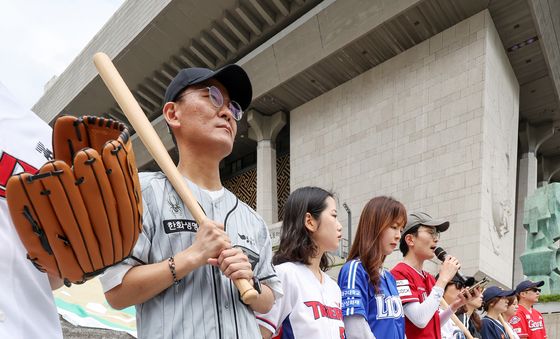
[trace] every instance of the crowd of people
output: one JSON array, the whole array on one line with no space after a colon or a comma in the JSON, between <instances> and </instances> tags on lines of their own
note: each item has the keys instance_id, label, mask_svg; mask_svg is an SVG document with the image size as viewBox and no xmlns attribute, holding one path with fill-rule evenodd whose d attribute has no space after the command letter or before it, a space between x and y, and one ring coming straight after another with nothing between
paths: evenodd
<instances>
[{"instance_id":1,"label":"crowd of people","mask_svg":"<svg viewBox=\"0 0 560 339\"><path fill-rule=\"evenodd\" d=\"M194 229L171 233L165 226L165 220L194 220L189 210L165 203L179 198L162 172L141 174L144 210L143 229L130 258L108 269L101 278L107 300L115 309L136 305L139 338L372 338L385 339L446 338L547 338L542 315L532 307L538 300L542 282L523 281L513 290L504 290L496 286L471 288L477 281L458 274L460 263L456 257L446 256L436 277L425 271L425 263L433 258L441 233L451 228L448 221L435 219L425 212L408 213L401 202L386 196L376 197L367 202L361 213L354 241L336 282L324 273L330 266L329 252L337 250L342 233L342 227L337 218L336 198L333 193L318 187L300 187L290 195L285 205L279 250L273 255L267 225L257 213L221 185L219 162L231 153L239 120L251 101L252 89L248 76L240 66L230 65L216 71L199 68L183 69L166 90L163 114L179 151L178 168L211 221ZM27 262L9 269L15 282L39 277L43 297L50 282ZM247 306L239 297L231 279L248 279L259 293L255 302ZM53 298L44 296L43 307L35 306L34 323L53 323ZM36 337L36 333L19 327L7 328L0 322L0 337ZM390 270L384 266L385 260L396 248L402 252L403 260ZM53 324L49 337L57 337L61 327ZM17 256L25 256L22 246L18 244ZM13 153L23 160L31 157ZM12 234L11 244L18 242ZM14 324L12 318L3 324Z\"/></svg>"},{"instance_id":2,"label":"crowd of people","mask_svg":"<svg viewBox=\"0 0 560 339\"><path fill-rule=\"evenodd\" d=\"M257 320L264 338L392 338L435 338L452 339L475 338L484 339L547 338L542 315L532 306L537 302L543 282L522 281L514 290L505 290L497 286L481 288L474 277L465 277L458 272L460 265L456 257L446 256L436 278L423 269L425 261L432 259L440 234L449 228L449 221L435 219L423 212L407 214L404 205L392 198L383 196L372 198L363 209L349 257L338 275L338 287L323 272L327 267L326 251L336 250L341 227L336 218L336 206L332 194L318 187L304 187L296 190L290 196L286 205L279 249L273 260L283 288L283 297L275 303L268 313L257 313ZM405 258L390 271L383 267L384 259L398 247ZM333 304L342 306L333 311Z\"/></svg>"}]
</instances>

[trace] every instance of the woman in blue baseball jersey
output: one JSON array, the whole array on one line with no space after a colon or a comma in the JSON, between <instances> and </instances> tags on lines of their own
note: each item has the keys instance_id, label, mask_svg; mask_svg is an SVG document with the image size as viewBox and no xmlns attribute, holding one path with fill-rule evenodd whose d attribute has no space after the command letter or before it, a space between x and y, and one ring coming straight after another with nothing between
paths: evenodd
<instances>
[{"instance_id":1,"label":"woman in blue baseball jersey","mask_svg":"<svg viewBox=\"0 0 560 339\"><path fill-rule=\"evenodd\" d=\"M407 220L406 210L403 204L390 197L381 196L371 199L366 205L361 214L355 239L349 254L349 259L342 268L338 278L338 284L342 291L342 308L347 338L364 338L405 339L405 325L402 305L396 285L395 279L389 271L383 268L384 259L399 245L402 230Z\"/></svg>"}]
</instances>

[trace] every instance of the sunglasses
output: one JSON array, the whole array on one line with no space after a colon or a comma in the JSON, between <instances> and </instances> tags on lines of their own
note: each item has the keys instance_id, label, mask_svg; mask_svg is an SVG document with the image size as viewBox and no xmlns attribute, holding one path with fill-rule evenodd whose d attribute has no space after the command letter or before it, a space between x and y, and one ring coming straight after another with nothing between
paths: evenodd
<instances>
[{"instance_id":1,"label":"sunglasses","mask_svg":"<svg viewBox=\"0 0 560 339\"><path fill-rule=\"evenodd\" d=\"M528 292L526 291L531 291L537 293L537 292L540 293L541 291L541 289L537 288L531 288L524 291Z\"/></svg>"},{"instance_id":2,"label":"sunglasses","mask_svg":"<svg viewBox=\"0 0 560 339\"><path fill-rule=\"evenodd\" d=\"M211 102L214 107L219 109L223 107L224 103L224 98L222 93L219 88L215 87L216 86L205 87L206 88L195 89L184 93L177 101L181 100L185 96L196 91L207 90ZM233 118L237 121L241 120L244 112L239 103L233 100L231 100L228 105L228 109L231 111Z\"/></svg>"},{"instance_id":3,"label":"sunglasses","mask_svg":"<svg viewBox=\"0 0 560 339\"><path fill-rule=\"evenodd\" d=\"M457 290L461 290L466 287L464 283L460 282L449 282L447 286L449 286L454 285Z\"/></svg>"}]
</instances>

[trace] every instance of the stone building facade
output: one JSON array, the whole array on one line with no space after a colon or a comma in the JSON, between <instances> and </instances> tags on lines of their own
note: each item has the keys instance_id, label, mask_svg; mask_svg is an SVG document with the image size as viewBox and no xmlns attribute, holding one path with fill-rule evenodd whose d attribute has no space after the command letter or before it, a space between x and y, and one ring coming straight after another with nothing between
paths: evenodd
<instances>
[{"instance_id":1,"label":"stone building facade","mask_svg":"<svg viewBox=\"0 0 560 339\"><path fill-rule=\"evenodd\" d=\"M257 181L241 187L249 199L255 199L257 211L275 228L287 192L303 185L317 185L334 190L352 212L351 224L356 225L364 203L374 195L391 195L405 203L409 210L423 209L433 215L451 220L451 230L442 235L440 244L461 260L465 274L485 274L501 285L511 286L523 278L517 259L524 249L524 235L521 221L523 200L540 182L556 181L560 160L560 139L556 137L560 86L560 18L560 4L552 0L324 0L260 0L207 2L170 0L150 3L127 1L32 108L49 123L59 114L95 114L126 120L97 75L91 60L93 53L104 50L111 57L173 157L177 155L160 114L165 87L180 68L194 66L216 68L233 61L247 69L254 86L253 104L240 124L234 152L221 164L225 181L234 184L243 174ZM158 168L136 137L132 138L140 169ZM283 184L278 183L277 159L287 155L289 172L282 172ZM341 223L346 226L345 214L340 206ZM395 253L387 264L400 260Z\"/></svg>"}]
</instances>

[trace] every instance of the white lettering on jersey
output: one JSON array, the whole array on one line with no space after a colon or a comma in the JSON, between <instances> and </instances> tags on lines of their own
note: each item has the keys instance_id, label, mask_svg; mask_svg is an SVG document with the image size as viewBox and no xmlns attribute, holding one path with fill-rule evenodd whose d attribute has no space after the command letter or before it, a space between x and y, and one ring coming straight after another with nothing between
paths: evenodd
<instances>
[{"instance_id":1,"label":"white lettering on jersey","mask_svg":"<svg viewBox=\"0 0 560 339\"><path fill-rule=\"evenodd\" d=\"M402 317L403 313L402 303L399 296L389 296L385 297L384 295L377 295L375 296L377 307L377 319L398 318Z\"/></svg>"},{"instance_id":2,"label":"white lettering on jersey","mask_svg":"<svg viewBox=\"0 0 560 339\"><path fill-rule=\"evenodd\" d=\"M542 319L539 321L535 321L531 319L531 320L528 321L529 330L530 328L532 331L537 330L543 328L543 323Z\"/></svg>"}]
</instances>

